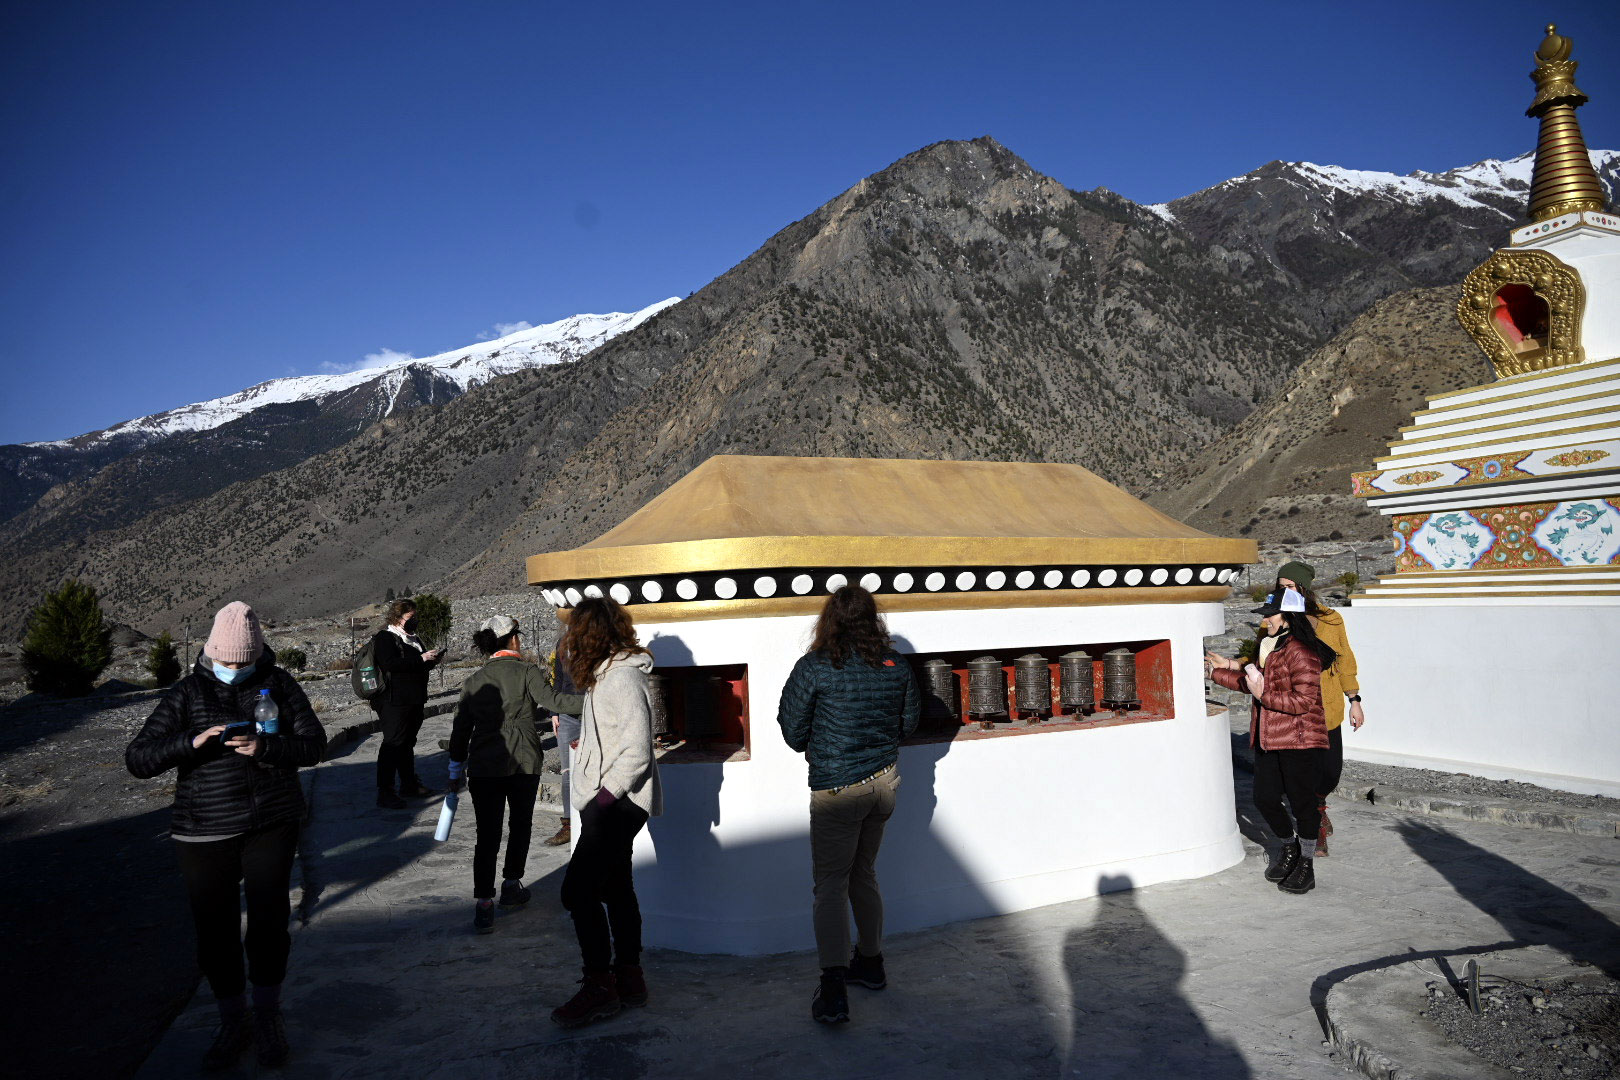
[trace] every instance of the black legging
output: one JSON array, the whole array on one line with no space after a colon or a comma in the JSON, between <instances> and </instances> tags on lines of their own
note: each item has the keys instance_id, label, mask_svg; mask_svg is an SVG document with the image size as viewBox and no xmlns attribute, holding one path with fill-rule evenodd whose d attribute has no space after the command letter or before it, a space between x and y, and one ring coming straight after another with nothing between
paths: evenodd
<instances>
[{"instance_id":1,"label":"black legging","mask_svg":"<svg viewBox=\"0 0 1620 1080\"><path fill-rule=\"evenodd\" d=\"M216 998L232 998L245 992L240 900L245 886L247 908L246 975L256 987L280 986L285 977L289 950L290 878L299 829L296 819L222 840L202 842L173 841L190 901L197 940L197 960Z\"/></svg>"},{"instance_id":2,"label":"black legging","mask_svg":"<svg viewBox=\"0 0 1620 1080\"><path fill-rule=\"evenodd\" d=\"M539 786L539 776L534 774L516 774L505 777L472 777L467 780L475 814L476 838L474 858L475 899L495 897L495 868L501 841L503 818L508 818L506 854L502 875L508 879L522 879L531 840L533 811Z\"/></svg>"},{"instance_id":3,"label":"black legging","mask_svg":"<svg viewBox=\"0 0 1620 1080\"><path fill-rule=\"evenodd\" d=\"M378 749L377 764L377 785L380 790L394 791L396 774L401 789L409 790L419 782L415 771L413 751L424 720L424 705L420 703L413 705L379 703L377 707L383 739Z\"/></svg>"},{"instance_id":4,"label":"black legging","mask_svg":"<svg viewBox=\"0 0 1620 1080\"><path fill-rule=\"evenodd\" d=\"M623 797L604 809L591 802L581 813L581 831L562 884L562 903L573 919L586 971L607 971L614 962L621 965L638 965L641 949L641 918L632 878L632 850L635 837L648 820L648 813Z\"/></svg>"},{"instance_id":5,"label":"black legging","mask_svg":"<svg viewBox=\"0 0 1620 1080\"><path fill-rule=\"evenodd\" d=\"M1274 833L1285 840L1296 835L1303 841L1315 843L1320 829L1319 790L1323 758L1327 752L1322 749L1304 749L1264 750L1257 746L1255 750L1254 803ZM1291 821L1284 805L1284 796L1294 815Z\"/></svg>"},{"instance_id":6,"label":"black legging","mask_svg":"<svg viewBox=\"0 0 1620 1080\"><path fill-rule=\"evenodd\" d=\"M1320 800L1324 800L1335 791L1340 782L1344 763L1342 725L1328 729L1329 747L1323 752L1319 792Z\"/></svg>"}]
</instances>

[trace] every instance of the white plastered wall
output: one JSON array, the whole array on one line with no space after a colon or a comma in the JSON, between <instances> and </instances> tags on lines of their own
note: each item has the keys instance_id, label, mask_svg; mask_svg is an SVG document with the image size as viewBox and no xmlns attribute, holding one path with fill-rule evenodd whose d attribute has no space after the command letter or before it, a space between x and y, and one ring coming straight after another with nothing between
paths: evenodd
<instances>
[{"instance_id":1,"label":"white plastered wall","mask_svg":"<svg viewBox=\"0 0 1620 1080\"><path fill-rule=\"evenodd\" d=\"M878 868L890 932L1015 911L1128 887L1210 874L1242 860L1242 848L1235 821L1229 736L1224 715L1208 716L1201 662L1204 637L1222 632L1224 615L1217 603L891 614L888 625L902 651L919 654L977 649L1008 659L1036 646L1170 638L1177 715L1169 720L1090 730L1042 732L1008 737L904 746L898 809L887 829ZM812 616L643 625L639 631L660 664L749 664L752 759L746 762L666 765L662 769L666 809L637 840L635 873L647 944L698 952L757 954L813 948L806 764L783 743L775 719L781 688L808 641Z\"/></svg>"},{"instance_id":2,"label":"white plastered wall","mask_svg":"<svg viewBox=\"0 0 1620 1080\"><path fill-rule=\"evenodd\" d=\"M1583 315L1581 333L1586 362L1601 361L1620 356L1620 308L1608 299L1620 295L1620 235L1592 228L1578 227L1570 232L1552 234L1544 240L1526 243L1522 249L1542 249L1563 261L1580 275L1587 299Z\"/></svg>"},{"instance_id":3,"label":"white plastered wall","mask_svg":"<svg viewBox=\"0 0 1620 1080\"><path fill-rule=\"evenodd\" d=\"M1356 657L1368 720L1360 732L1345 732L1345 754L1352 759L1530 782L1562 790L1620 797L1620 606L1445 604L1437 600L1431 605L1359 606L1343 611Z\"/></svg>"}]
</instances>

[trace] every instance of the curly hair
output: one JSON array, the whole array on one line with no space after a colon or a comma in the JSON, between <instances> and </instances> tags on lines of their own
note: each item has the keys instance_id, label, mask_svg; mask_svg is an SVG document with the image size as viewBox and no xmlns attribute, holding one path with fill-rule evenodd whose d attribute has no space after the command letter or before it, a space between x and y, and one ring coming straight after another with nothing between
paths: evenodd
<instances>
[{"instance_id":1,"label":"curly hair","mask_svg":"<svg viewBox=\"0 0 1620 1080\"><path fill-rule=\"evenodd\" d=\"M595 670L604 660L619 654L648 652L640 644L630 616L620 604L608 597L584 599L569 612L567 628L558 644L557 652L564 660L568 674L580 692L587 692L595 686Z\"/></svg>"},{"instance_id":2,"label":"curly hair","mask_svg":"<svg viewBox=\"0 0 1620 1080\"><path fill-rule=\"evenodd\" d=\"M884 621L877 611L875 600L870 592L858 585L844 585L829 596L816 622L810 651L824 654L835 668L842 668L845 661L854 655L872 666L880 663L890 647L890 638Z\"/></svg>"},{"instance_id":3,"label":"curly hair","mask_svg":"<svg viewBox=\"0 0 1620 1080\"><path fill-rule=\"evenodd\" d=\"M403 617L416 610L416 604L411 598L398 598L389 603L384 616L386 626L396 625Z\"/></svg>"}]
</instances>

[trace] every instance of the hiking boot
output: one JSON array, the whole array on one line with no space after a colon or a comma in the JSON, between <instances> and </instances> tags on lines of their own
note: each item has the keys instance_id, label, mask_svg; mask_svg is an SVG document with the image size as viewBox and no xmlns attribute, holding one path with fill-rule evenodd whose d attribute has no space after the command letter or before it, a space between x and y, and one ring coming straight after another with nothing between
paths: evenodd
<instances>
[{"instance_id":1,"label":"hiking boot","mask_svg":"<svg viewBox=\"0 0 1620 1080\"><path fill-rule=\"evenodd\" d=\"M844 970L840 968L824 969L812 1002L812 1019L825 1024L845 1023L849 1021L847 993Z\"/></svg>"},{"instance_id":2,"label":"hiking boot","mask_svg":"<svg viewBox=\"0 0 1620 1080\"><path fill-rule=\"evenodd\" d=\"M886 978L883 961L881 954L869 957L860 954L857 947L852 953L846 980L873 990L882 990L886 985Z\"/></svg>"},{"instance_id":3,"label":"hiking boot","mask_svg":"<svg viewBox=\"0 0 1620 1080\"><path fill-rule=\"evenodd\" d=\"M1266 880L1273 882L1279 882L1286 878L1301 859L1300 842L1296 839L1292 839L1273 852L1271 861L1264 873Z\"/></svg>"},{"instance_id":4,"label":"hiking boot","mask_svg":"<svg viewBox=\"0 0 1620 1080\"><path fill-rule=\"evenodd\" d=\"M1332 836L1334 831L1332 823L1329 818L1326 801L1322 800L1318 807L1320 819L1320 823L1319 838L1324 838Z\"/></svg>"},{"instance_id":5,"label":"hiking boot","mask_svg":"<svg viewBox=\"0 0 1620 1080\"><path fill-rule=\"evenodd\" d=\"M554 1022L566 1028L576 1028L613 1015L620 1011L622 1003L617 990L615 975L610 971L594 972L586 970L580 981L582 985L580 990L565 1004L553 1010L551 1017Z\"/></svg>"},{"instance_id":6,"label":"hiking boot","mask_svg":"<svg viewBox=\"0 0 1620 1080\"><path fill-rule=\"evenodd\" d=\"M1326 834L1324 833L1319 837L1315 843L1315 853L1316 857L1328 857L1329 851Z\"/></svg>"},{"instance_id":7,"label":"hiking boot","mask_svg":"<svg viewBox=\"0 0 1620 1080\"><path fill-rule=\"evenodd\" d=\"M1301 858L1290 870L1287 876L1278 882L1278 889L1293 894L1304 894L1315 888L1314 860L1309 858Z\"/></svg>"},{"instance_id":8,"label":"hiking boot","mask_svg":"<svg viewBox=\"0 0 1620 1080\"><path fill-rule=\"evenodd\" d=\"M508 880L503 882L498 902L501 907L508 908L520 907L528 903L531 898L531 892L520 881Z\"/></svg>"},{"instance_id":9,"label":"hiking boot","mask_svg":"<svg viewBox=\"0 0 1620 1080\"><path fill-rule=\"evenodd\" d=\"M255 1009L253 1021L253 1039L259 1064L268 1067L276 1067L285 1063L289 1055L289 1050L282 1011L278 1007Z\"/></svg>"},{"instance_id":10,"label":"hiking boot","mask_svg":"<svg viewBox=\"0 0 1620 1080\"><path fill-rule=\"evenodd\" d=\"M392 791L387 789L380 789L377 798L377 804L378 808L393 810L407 809L407 803Z\"/></svg>"},{"instance_id":11,"label":"hiking boot","mask_svg":"<svg viewBox=\"0 0 1620 1080\"><path fill-rule=\"evenodd\" d=\"M614 972L619 999L623 1005L631 1007L644 1007L648 1000L648 992L642 967L638 965L621 965L614 966Z\"/></svg>"},{"instance_id":12,"label":"hiking boot","mask_svg":"<svg viewBox=\"0 0 1620 1080\"><path fill-rule=\"evenodd\" d=\"M553 835L544 841L544 845L553 847L566 845L571 842L571 819L565 816L561 818L559 827Z\"/></svg>"},{"instance_id":13,"label":"hiking boot","mask_svg":"<svg viewBox=\"0 0 1620 1080\"><path fill-rule=\"evenodd\" d=\"M253 1016L249 1010L223 1020L202 1062L202 1068L207 1071L218 1071L232 1067L241 1055L253 1041Z\"/></svg>"},{"instance_id":14,"label":"hiking boot","mask_svg":"<svg viewBox=\"0 0 1620 1080\"><path fill-rule=\"evenodd\" d=\"M476 934L488 934L493 933L495 920L495 906L492 899L481 899L476 902L473 926Z\"/></svg>"}]
</instances>

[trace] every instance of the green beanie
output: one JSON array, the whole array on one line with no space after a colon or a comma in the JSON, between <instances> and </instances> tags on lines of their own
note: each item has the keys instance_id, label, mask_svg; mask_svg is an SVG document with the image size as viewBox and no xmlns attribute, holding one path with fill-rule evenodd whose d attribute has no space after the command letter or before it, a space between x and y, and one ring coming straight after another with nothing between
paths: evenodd
<instances>
[{"instance_id":1,"label":"green beanie","mask_svg":"<svg viewBox=\"0 0 1620 1080\"><path fill-rule=\"evenodd\" d=\"M1290 561L1279 568L1277 577L1286 578L1294 582L1302 588L1308 589L1312 587L1316 571L1310 566L1300 561Z\"/></svg>"}]
</instances>

